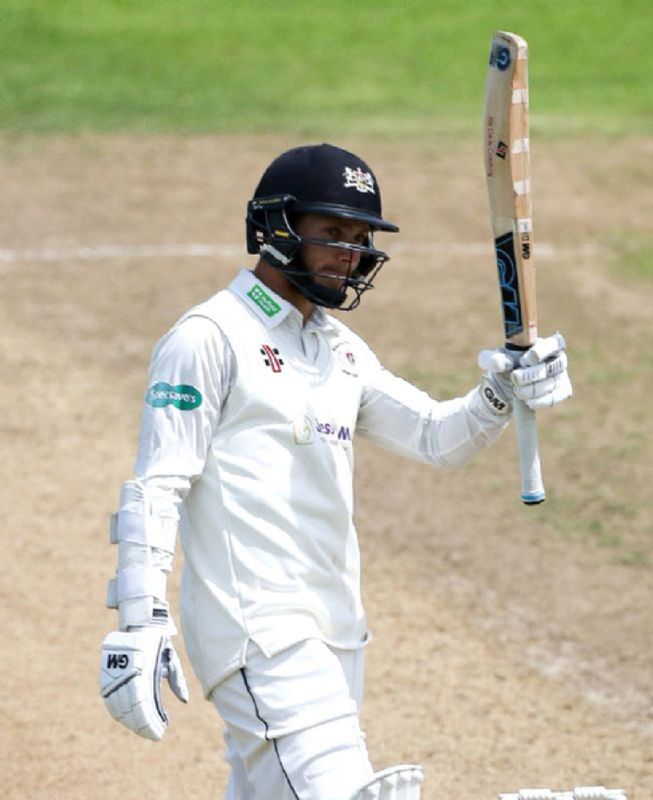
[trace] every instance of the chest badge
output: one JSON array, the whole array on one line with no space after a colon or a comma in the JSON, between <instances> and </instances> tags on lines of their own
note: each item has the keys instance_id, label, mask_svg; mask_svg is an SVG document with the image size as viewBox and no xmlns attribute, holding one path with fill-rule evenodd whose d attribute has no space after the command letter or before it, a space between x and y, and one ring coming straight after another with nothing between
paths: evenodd
<instances>
[{"instance_id":1,"label":"chest badge","mask_svg":"<svg viewBox=\"0 0 653 800\"><path fill-rule=\"evenodd\" d=\"M352 376L357 377L359 373L358 368L353 350L349 342L339 342L333 349L341 371Z\"/></svg>"},{"instance_id":2,"label":"chest badge","mask_svg":"<svg viewBox=\"0 0 653 800\"><path fill-rule=\"evenodd\" d=\"M263 344L260 349L260 352L263 357L265 365L271 369L275 373L280 373L284 364L284 360L280 357L280 353L277 348L273 348L267 344Z\"/></svg>"},{"instance_id":3,"label":"chest badge","mask_svg":"<svg viewBox=\"0 0 653 800\"><path fill-rule=\"evenodd\" d=\"M313 424L307 416L303 415L296 418L293 424L293 437L295 444L305 445L313 443L315 436Z\"/></svg>"}]
</instances>

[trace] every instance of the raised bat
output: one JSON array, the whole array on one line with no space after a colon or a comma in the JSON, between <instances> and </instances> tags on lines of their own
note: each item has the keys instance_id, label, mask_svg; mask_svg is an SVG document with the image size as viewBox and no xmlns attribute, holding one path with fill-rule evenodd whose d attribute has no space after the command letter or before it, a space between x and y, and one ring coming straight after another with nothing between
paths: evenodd
<instances>
[{"instance_id":1,"label":"raised bat","mask_svg":"<svg viewBox=\"0 0 653 800\"><path fill-rule=\"evenodd\" d=\"M535 269L533 257L529 130L528 125L528 45L524 39L512 33L497 31L492 39L486 77L484 119L484 152L490 213L496 253L506 347L515 362L537 339L537 320L535 286ZM545 498L538 449L535 413L516 398L514 402L515 419L521 477L521 499L528 505L540 504Z\"/></svg>"}]
</instances>

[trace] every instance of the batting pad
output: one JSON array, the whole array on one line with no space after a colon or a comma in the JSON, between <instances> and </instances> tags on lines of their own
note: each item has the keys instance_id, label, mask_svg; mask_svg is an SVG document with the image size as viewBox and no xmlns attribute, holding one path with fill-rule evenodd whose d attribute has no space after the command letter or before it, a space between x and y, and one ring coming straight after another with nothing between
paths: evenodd
<instances>
[{"instance_id":1,"label":"batting pad","mask_svg":"<svg viewBox=\"0 0 653 800\"><path fill-rule=\"evenodd\" d=\"M607 789L603 786L581 786L570 790L562 791L553 791L546 788L522 789L515 793L503 793L499 795L499 800L627 800L625 793L622 789Z\"/></svg>"},{"instance_id":2,"label":"batting pad","mask_svg":"<svg viewBox=\"0 0 653 800\"><path fill-rule=\"evenodd\" d=\"M420 787L423 780L423 774L421 768L416 765L398 765L376 773L371 780L357 791L349 800L419 800L420 794Z\"/></svg>"}]
</instances>

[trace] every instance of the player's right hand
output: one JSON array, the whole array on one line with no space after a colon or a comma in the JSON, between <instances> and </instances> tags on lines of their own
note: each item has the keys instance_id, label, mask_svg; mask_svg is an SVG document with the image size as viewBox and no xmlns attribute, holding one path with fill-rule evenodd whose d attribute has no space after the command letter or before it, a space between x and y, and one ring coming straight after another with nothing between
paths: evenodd
<instances>
[{"instance_id":1,"label":"player's right hand","mask_svg":"<svg viewBox=\"0 0 653 800\"><path fill-rule=\"evenodd\" d=\"M498 349L481 351L478 358L478 364L485 372L485 383L489 384L491 397L486 392L485 396L486 402L492 399L495 413L502 413L496 409L498 405L510 407L513 396L523 401L533 410L553 406L572 396L573 391L567 368L567 361L565 338L559 333L545 338L538 338L533 346L522 354L502 348Z\"/></svg>"},{"instance_id":2,"label":"player's right hand","mask_svg":"<svg viewBox=\"0 0 653 800\"><path fill-rule=\"evenodd\" d=\"M188 691L179 658L172 645L170 637L155 628L140 628L126 632L118 631L108 634L102 644L100 672L100 693L112 717L129 729L141 736L155 741L161 739L168 725L168 718L162 704L161 685L163 678L167 679L174 694L184 703L188 702Z\"/></svg>"}]
</instances>

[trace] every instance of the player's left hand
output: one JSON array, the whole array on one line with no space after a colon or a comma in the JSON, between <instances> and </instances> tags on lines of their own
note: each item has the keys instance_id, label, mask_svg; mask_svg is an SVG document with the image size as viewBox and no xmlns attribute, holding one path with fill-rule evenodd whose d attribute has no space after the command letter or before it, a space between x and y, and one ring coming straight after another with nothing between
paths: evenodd
<instances>
[{"instance_id":1,"label":"player's left hand","mask_svg":"<svg viewBox=\"0 0 653 800\"><path fill-rule=\"evenodd\" d=\"M480 351L478 359L479 366L486 372L486 380L490 382L497 395L509 404L513 396L526 403L531 409L535 410L555 405L570 397L573 392L567 368L568 362L564 337L559 332L551 336L537 339L534 345L524 353L502 349Z\"/></svg>"}]
</instances>

